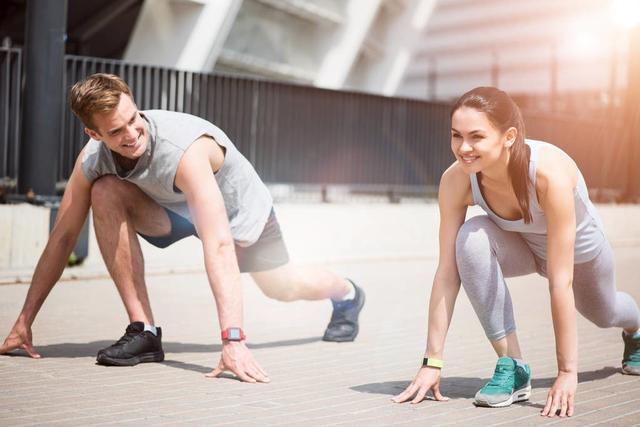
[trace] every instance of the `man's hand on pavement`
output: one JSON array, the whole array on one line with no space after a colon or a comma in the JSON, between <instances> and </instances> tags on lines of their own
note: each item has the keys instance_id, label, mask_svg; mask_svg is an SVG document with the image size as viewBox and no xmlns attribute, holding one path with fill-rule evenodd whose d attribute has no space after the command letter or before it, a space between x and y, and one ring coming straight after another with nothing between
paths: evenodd
<instances>
[{"instance_id":1,"label":"man's hand on pavement","mask_svg":"<svg viewBox=\"0 0 640 427\"><path fill-rule=\"evenodd\" d=\"M32 335L31 328L21 323L17 322L13 327L9 334L0 348L0 354L5 354L16 349L23 349L31 358L39 358L41 357L34 349L32 345Z\"/></svg>"},{"instance_id":2,"label":"man's hand on pavement","mask_svg":"<svg viewBox=\"0 0 640 427\"><path fill-rule=\"evenodd\" d=\"M243 381L252 383L261 382L265 383L270 381L268 376L255 360L243 341L224 341L220 360L217 367L205 376L211 378L216 377L225 371L230 371Z\"/></svg>"}]
</instances>

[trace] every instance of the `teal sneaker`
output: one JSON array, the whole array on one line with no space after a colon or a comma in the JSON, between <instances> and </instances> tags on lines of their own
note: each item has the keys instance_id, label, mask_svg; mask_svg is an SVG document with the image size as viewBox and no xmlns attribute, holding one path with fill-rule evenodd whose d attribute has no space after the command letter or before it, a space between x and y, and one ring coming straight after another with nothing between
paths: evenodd
<instances>
[{"instance_id":1,"label":"teal sneaker","mask_svg":"<svg viewBox=\"0 0 640 427\"><path fill-rule=\"evenodd\" d=\"M489 407L503 407L508 406L515 402L524 401L529 399L531 392L531 373L529 365L519 366L511 357L502 357L498 359L493 376L489 382L476 393L475 398L475 405Z\"/></svg>"},{"instance_id":2,"label":"teal sneaker","mask_svg":"<svg viewBox=\"0 0 640 427\"><path fill-rule=\"evenodd\" d=\"M628 335L623 330L622 337L625 345L622 363L622 373L630 375L640 375L640 331L635 333L634 335Z\"/></svg>"}]
</instances>

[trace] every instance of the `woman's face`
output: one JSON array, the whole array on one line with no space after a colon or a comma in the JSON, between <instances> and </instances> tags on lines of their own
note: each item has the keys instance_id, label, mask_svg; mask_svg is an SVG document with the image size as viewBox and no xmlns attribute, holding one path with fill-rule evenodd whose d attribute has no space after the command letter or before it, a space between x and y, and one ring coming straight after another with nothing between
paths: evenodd
<instances>
[{"instance_id":1,"label":"woman's face","mask_svg":"<svg viewBox=\"0 0 640 427\"><path fill-rule=\"evenodd\" d=\"M507 149L515 139L515 128L510 128L507 132L503 133L493 125L485 113L473 108L463 106L455 111L452 116L451 147L455 157L466 173L477 173L492 167L502 160L506 163L507 155Z\"/></svg>"}]
</instances>

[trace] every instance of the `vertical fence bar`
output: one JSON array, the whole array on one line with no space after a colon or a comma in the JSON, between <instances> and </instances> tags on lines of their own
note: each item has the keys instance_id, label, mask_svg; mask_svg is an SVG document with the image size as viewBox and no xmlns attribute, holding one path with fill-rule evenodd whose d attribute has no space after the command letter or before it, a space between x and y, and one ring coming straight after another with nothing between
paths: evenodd
<instances>
[{"instance_id":1,"label":"vertical fence bar","mask_svg":"<svg viewBox=\"0 0 640 427\"><path fill-rule=\"evenodd\" d=\"M63 97L64 43L67 13L67 0L52 2L45 0L30 0L27 4L26 13L25 48L28 53L25 59L24 113L23 130L20 154L20 165L18 187L22 194L55 195L55 183L57 175L56 162L51 161L60 149L60 129L63 120L60 109Z\"/></svg>"},{"instance_id":2,"label":"vertical fence bar","mask_svg":"<svg viewBox=\"0 0 640 427\"><path fill-rule=\"evenodd\" d=\"M21 126L22 118L21 114L22 108L22 95L21 84L20 84L22 76L22 51L19 49L15 49L16 54L15 71L12 75L12 85L14 89L12 99L14 100L13 107L13 134L14 136L11 143L13 150L13 167L11 168L9 176L17 178L19 170L19 146L21 138Z\"/></svg>"},{"instance_id":3,"label":"vertical fence bar","mask_svg":"<svg viewBox=\"0 0 640 427\"><path fill-rule=\"evenodd\" d=\"M9 119L11 112L11 99L10 95L11 81L11 62L12 52L8 49L0 49L0 127L0 147L1 151L0 164L0 178L8 176L9 166L9 148L10 144L9 139L10 130L9 123Z\"/></svg>"}]
</instances>

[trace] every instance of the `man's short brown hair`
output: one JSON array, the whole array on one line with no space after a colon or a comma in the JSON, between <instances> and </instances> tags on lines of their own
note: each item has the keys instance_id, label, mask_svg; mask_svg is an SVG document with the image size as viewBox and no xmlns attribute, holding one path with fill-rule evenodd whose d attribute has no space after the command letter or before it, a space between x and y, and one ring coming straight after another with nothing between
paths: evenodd
<instances>
[{"instance_id":1,"label":"man's short brown hair","mask_svg":"<svg viewBox=\"0 0 640 427\"><path fill-rule=\"evenodd\" d=\"M92 120L94 114L113 111L119 103L121 94L125 94L132 97L130 88L121 78L112 74L98 73L89 76L83 80L76 83L71 89L69 95L69 100L71 108L74 113L83 123L87 127L95 131L99 131L95 127Z\"/></svg>"}]
</instances>

